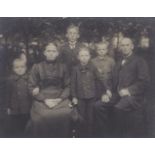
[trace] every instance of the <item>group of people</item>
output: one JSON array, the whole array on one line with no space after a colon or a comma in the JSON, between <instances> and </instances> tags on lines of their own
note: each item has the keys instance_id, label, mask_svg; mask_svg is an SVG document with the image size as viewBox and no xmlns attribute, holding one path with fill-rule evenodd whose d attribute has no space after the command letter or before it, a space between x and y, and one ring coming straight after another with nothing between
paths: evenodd
<instances>
[{"instance_id":1,"label":"group of people","mask_svg":"<svg viewBox=\"0 0 155 155\"><path fill-rule=\"evenodd\" d=\"M145 133L143 113L144 113L145 95L150 80L148 63L134 51L134 42L130 37L121 36L117 43L117 51L113 52L109 43L104 37L102 41L95 43L95 55L86 43L79 42L80 34L79 27L75 25L70 25L67 29L66 34L67 42L60 47L54 42L49 42L42 51L42 60L37 63L34 63L30 69L27 64L28 61L26 55L23 54L13 59L11 65L12 72L7 79L6 90L6 98L7 112L10 118L9 123L11 131L11 137L64 137L104 137L143 137Z\"/></svg>"}]
</instances>

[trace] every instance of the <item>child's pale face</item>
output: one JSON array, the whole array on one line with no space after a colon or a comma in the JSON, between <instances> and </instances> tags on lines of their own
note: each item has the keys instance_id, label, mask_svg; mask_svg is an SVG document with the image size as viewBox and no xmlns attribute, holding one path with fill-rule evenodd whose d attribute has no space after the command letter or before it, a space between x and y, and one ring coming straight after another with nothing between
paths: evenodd
<instances>
[{"instance_id":1,"label":"child's pale face","mask_svg":"<svg viewBox=\"0 0 155 155\"><path fill-rule=\"evenodd\" d=\"M15 61L13 64L13 71L18 75L24 75L25 74L27 69L26 65L24 61Z\"/></svg>"},{"instance_id":2,"label":"child's pale face","mask_svg":"<svg viewBox=\"0 0 155 155\"><path fill-rule=\"evenodd\" d=\"M68 29L66 36L69 41L72 42L76 42L78 40L79 36L79 32L77 28L72 28Z\"/></svg>"},{"instance_id":3,"label":"child's pale face","mask_svg":"<svg viewBox=\"0 0 155 155\"><path fill-rule=\"evenodd\" d=\"M108 52L108 50L107 45L101 44L99 45L97 45L97 53L100 57L104 57Z\"/></svg>"},{"instance_id":4,"label":"child's pale face","mask_svg":"<svg viewBox=\"0 0 155 155\"><path fill-rule=\"evenodd\" d=\"M44 56L46 57L46 60L51 61L53 61L58 57L59 53L56 47L57 46L52 45L48 45L50 46L47 46L44 52Z\"/></svg>"},{"instance_id":5,"label":"child's pale face","mask_svg":"<svg viewBox=\"0 0 155 155\"><path fill-rule=\"evenodd\" d=\"M82 63L80 64L88 64L89 61L91 57L89 52L85 50L81 50L79 53L78 57L80 62Z\"/></svg>"}]
</instances>

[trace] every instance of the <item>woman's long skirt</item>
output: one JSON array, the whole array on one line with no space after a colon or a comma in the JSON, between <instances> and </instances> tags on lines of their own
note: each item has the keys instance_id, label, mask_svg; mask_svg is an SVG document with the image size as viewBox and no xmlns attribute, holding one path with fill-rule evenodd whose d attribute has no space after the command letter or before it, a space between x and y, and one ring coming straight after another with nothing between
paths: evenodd
<instances>
[{"instance_id":1,"label":"woman's long skirt","mask_svg":"<svg viewBox=\"0 0 155 155\"><path fill-rule=\"evenodd\" d=\"M36 101L33 104L31 112L32 131L32 133L34 137L55 138L62 138L69 137L71 116L71 109L69 106L70 101L67 99L66 99L56 106L52 108L48 108L44 103Z\"/></svg>"}]
</instances>

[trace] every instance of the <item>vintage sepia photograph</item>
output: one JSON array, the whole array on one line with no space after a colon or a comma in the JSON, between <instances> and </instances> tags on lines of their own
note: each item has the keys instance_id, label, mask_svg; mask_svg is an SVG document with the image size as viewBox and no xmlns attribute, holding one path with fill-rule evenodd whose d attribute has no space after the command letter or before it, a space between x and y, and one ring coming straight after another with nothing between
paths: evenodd
<instances>
[{"instance_id":1,"label":"vintage sepia photograph","mask_svg":"<svg viewBox=\"0 0 155 155\"><path fill-rule=\"evenodd\" d=\"M55 17L0 17L0 138L155 138L155 94L155 67L155 18L151 17Z\"/></svg>"}]
</instances>

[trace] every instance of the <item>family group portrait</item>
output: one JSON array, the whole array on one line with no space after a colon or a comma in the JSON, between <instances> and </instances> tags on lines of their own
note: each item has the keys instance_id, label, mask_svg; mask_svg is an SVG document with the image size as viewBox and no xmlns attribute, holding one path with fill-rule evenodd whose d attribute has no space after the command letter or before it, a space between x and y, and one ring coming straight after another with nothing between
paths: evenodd
<instances>
[{"instance_id":1,"label":"family group portrait","mask_svg":"<svg viewBox=\"0 0 155 155\"><path fill-rule=\"evenodd\" d=\"M145 17L0 17L0 138L155 138L155 34L155 18L151 17L143 18Z\"/></svg>"}]
</instances>

